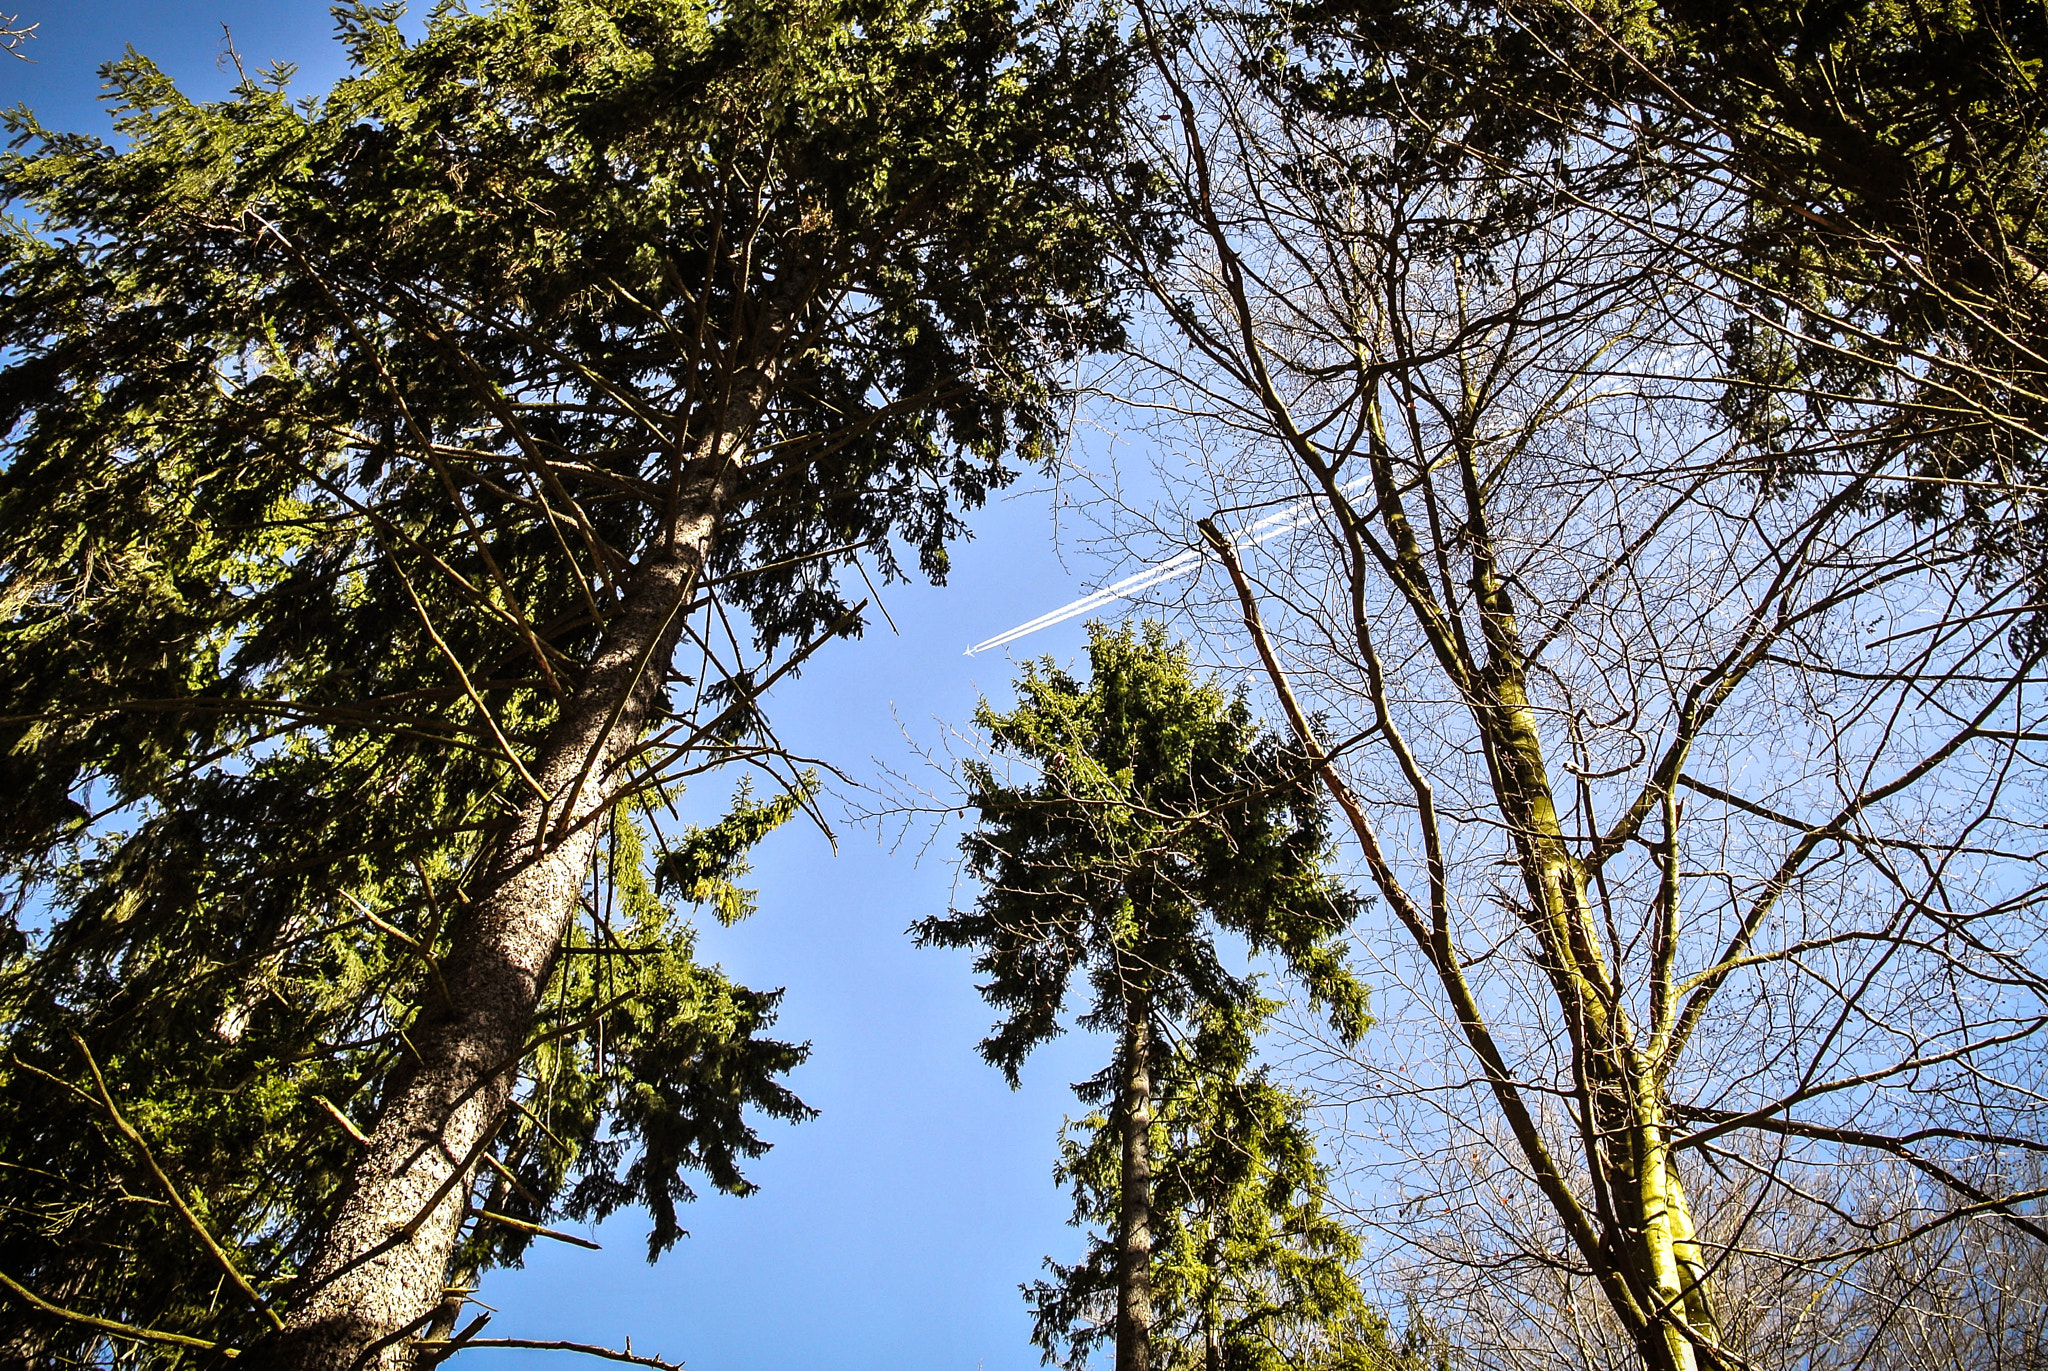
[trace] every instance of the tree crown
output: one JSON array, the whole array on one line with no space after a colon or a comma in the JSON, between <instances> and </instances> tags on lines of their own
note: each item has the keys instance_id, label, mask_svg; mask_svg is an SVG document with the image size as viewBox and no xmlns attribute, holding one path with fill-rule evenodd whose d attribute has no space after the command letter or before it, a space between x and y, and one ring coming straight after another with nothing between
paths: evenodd
<instances>
[{"instance_id":1,"label":"tree crown","mask_svg":"<svg viewBox=\"0 0 2048 1371\"><path fill-rule=\"evenodd\" d=\"M1331 835L1313 775L1287 747L1255 727L1244 699L1196 678L1185 651L1152 622L1140 628L1090 625L1090 680L1080 682L1048 659L1025 666L1016 707L1001 713L984 701L976 716L997 750L1035 769L1036 779L1014 785L984 761L968 768L969 800L981 819L962 847L983 892L972 910L924 920L914 930L923 944L977 948L984 997L1007 1014L980 1049L1013 1082L1029 1051L1057 1033L1072 978L1084 972L1093 994L1083 1025L1110 1029L1134 1013L1177 1015L1246 998L1250 984L1225 966L1217 938L1234 933L1255 953L1273 953L1350 1036L1365 1025L1364 993L1346 968L1341 934L1357 913L1357 900L1327 870Z\"/></svg>"}]
</instances>

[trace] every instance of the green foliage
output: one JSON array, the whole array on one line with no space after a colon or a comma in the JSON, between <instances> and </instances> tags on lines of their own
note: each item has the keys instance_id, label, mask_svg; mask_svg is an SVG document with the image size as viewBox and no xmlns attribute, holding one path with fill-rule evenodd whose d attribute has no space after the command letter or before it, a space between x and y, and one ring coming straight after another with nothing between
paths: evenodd
<instances>
[{"instance_id":1,"label":"green foliage","mask_svg":"<svg viewBox=\"0 0 2048 1371\"><path fill-rule=\"evenodd\" d=\"M969 799L981 822L963 842L967 868L983 889L974 909L925 919L913 929L921 945L975 948L984 997L1006 1014L980 1050L1014 1084L1030 1050L1059 1033L1071 983L1085 974L1093 999L1078 1021L1089 1028L1116 1029L1138 993L1163 1022L1244 1001L1251 986L1223 964L1216 937L1225 931L1243 938L1254 954L1274 953L1347 1037L1366 1025L1365 993L1346 968L1341 934L1358 911L1355 896L1326 872L1330 824L1312 773L1279 737L1256 730L1244 701L1194 677L1185 652L1149 622L1143 629L1090 626L1090 682L1077 681L1047 659L1025 667L1016 708L1001 714L984 701L975 717L998 751L1036 768L1036 780L1012 785L984 761L967 767Z\"/></svg>"},{"instance_id":2,"label":"green foliage","mask_svg":"<svg viewBox=\"0 0 2048 1371\"><path fill-rule=\"evenodd\" d=\"M1967 2L1934 6L1902 2L1808 6L1781 0L1606 0L1582 6L1483 0L1422 6L1406 0L1320 0L1264 18L1287 26L1308 60L1288 74L1298 98L1331 113L1387 119L1403 108L1459 135L1441 154L1473 171L1538 166L1578 136L1628 109L1634 156L1681 155L1686 138L1720 132L1731 141L1720 149L1759 199L1791 196L1805 206L1866 216L1870 224L1898 228L1917 209L1962 215L1987 230L1998 223L2017 247L2034 219L2024 198L2039 182L2048 119L2032 96L2048 46L2048 18L2036 7Z\"/></svg>"},{"instance_id":3,"label":"green foliage","mask_svg":"<svg viewBox=\"0 0 2048 1371\"><path fill-rule=\"evenodd\" d=\"M103 984L58 990L45 982L52 958L16 958L0 981L6 999L7 1056L0 1060L0 1152L9 1207L0 1219L0 1269L66 1307L119 1311L123 1320L202 1337L238 1339L254 1335L253 1312L212 1294L217 1280L134 1147L121 1138L92 1090L80 1034L130 1122L262 1291L285 1292L357 1147L327 1107L367 1124L413 1006L434 993L434 969L393 930L447 873L431 871L348 889L313 922L283 931L271 956L246 963L239 981L220 972L177 980L181 949L130 944ZM656 897L644 851L645 814L621 808L591 891L592 917L573 934L553 978L513 1111L490 1152L517 1180L486 1172L481 1209L539 1225L563 1218L597 1222L631 1203L650 1212L649 1260L681 1238L676 1206L695 1197L685 1173L700 1172L721 1192L751 1193L739 1164L766 1151L749 1115L801 1121L813 1113L780 1082L808 1050L767 1036L781 994L749 990L695 959L690 924ZM523 1259L532 1231L484 1221L474 1226L455 1265L470 1275ZM18 1347L86 1349L93 1338L8 1308L0 1332ZM775 825L744 794L718 830L764 833ZM730 879L745 869L744 849L731 851L713 900L753 903Z\"/></svg>"},{"instance_id":4,"label":"green foliage","mask_svg":"<svg viewBox=\"0 0 2048 1371\"><path fill-rule=\"evenodd\" d=\"M766 642L819 629L848 611L834 580L852 543L896 569L895 535L938 577L964 505L1010 478L1005 456L1041 457L1058 399L1044 379L1077 349L1115 339L1109 278L1082 186L1118 161L1105 124L1124 78L1099 33L1065 38L1052 14L1025 26L1007 4L599 5L564 1L439 11L426 41L408 48L383 8L342 12L355 72L312 107L254 80L222 104L191 104L139 56L108 69L124 151L7 115L16 136L40 147L0 162L0 194L34 208L41 231L12 224L0 260L0 429L9 435L0 499L9 726L6 831L29 854L70 833L85 784L130 801L174 781L194 758L309 725L397 749L376 775L431 754L437 772L485 733L445 658L463 662L516 741L543 727L627 567L659 532L681 459L721 430L738 379L775 367L773 403L746 434L745 478L711 569ZM788 356L760 355L762 327L799 321Z\"/></svg>"},{"instance_id":5,"label":"green foliage","mask_svg":"<svg viewBox=\"0 0 2048 1371\"><path fill-rule=\"evenodd\" d=\"M508 1L437 7L420 42L406 42L393 4L338 9L350 73L321 98L295 100L280 71L195 103L134 53L105 71L120 146L9 114L0 195L21 212L0 228L0 860L14 898L0 994L0 1161L7 1169L0 1269L61 1304L107 1317L244 1344L260 1321L230 1298L94 1103L79 1096L81 1035L165 1163L260 1289L288 1284L355 1146L319 1099L367 1124L494 838L530 787L525 773L640 562L663 551L691 462L730 466L710 567L687 613L745 618L759 649L860 625L837 581L855 554L941 579L964 510L1048 452L1071 359L1119 338L1116 287L1090 197L1104 180L1136 183L1116 122L1132 77L1114 28L997 0ZM761 1150L746 1111L796 1119L806 1111L778 1082L803 1050L763 1037L776 1002L694 962L688 929L647 884L740 918L745 850L792 808L745 797L725 820L666 845L640 800L761 740L749 668L669 676L669 707L620 800L586 927L561 960L500 1156L519 1181L484 1206L520 1219L650 1207L655 1252L673 1243L686 1170L744 1192L739 1163ZM515 1259L531 1235L484 1224L469 1243L472 1263ZM0 1336L32 1348L52 1330L4 1300Z\"/></svg>"},{"instance_id":6,"label":"green foliage","mask_svg":"<svg viewBox=\"0 0 2048 1371\"><path fill-rule=\"evenodd\" d=\"M1386 1320L1365 1301L1351 1273L1360 1251L1357 1239L1326 1207L1326 1179L1304 1116L1308 1101L1272 1083L1265 1068L1251 1065L1256 1036L1276 1004L1257 999L1204 1014L1159 1073L1153 1140L1153 1365L1164 1371L1280 1371L1284 1368L1385 1371L1418 1365L1389 1345ZM1057 1178L1072 1187L1075 1224L1092 1226L1086 1255L1072 1266L1046 1263L1054 1278L1026 1288L1034 1313L1033 1342L1074 1371L1113 1333L1117 1260L1111 1236L1121 1201L1118 1129L1099 1111L1067 1126ZM1107 1080L1095 1081L1088 1096L1098 1104L1106 1098Z\"/></svg>"},{"instance_id":7,"label":"green foliage","mask_svg":"<svg viewBox=\"0 0 2048 1371\"><path fill-rule=\"evenodd\" d=\"M660 885L693 903L711 906L722 924L729 926L749 917L756 909L753 893L734 884L749 870L747 855L764 836L793 817L802 801L797 794L785 794L765 803L753 801L749 787L742 781L726 817L711 828L687 827L676 844L664 853L656 868Z\"/></svg>"},{"instance_id":8,"label":"green foliage","mask_svg":"<svg viewBox=\"0 0 2048 1371\"><path fill-rule=\"evenodd\" d=\"M737 1165L768 1150L746 1121L749 1109L794 1123L815 1115L778 1081L806 1058L809 1049L756 1036L773 1022L781 993L749 991L693 959L694 932L661 902L648 878L638 824L621 810L604 858L603 904L587 928L572 936L547 998L549 1008L530 1059L531 1090L506 1124L494 1153L520 1181L496 1186L487 1209L539 1224L559 1214L596 1223L630 1203L643 1204L654 1220L647 1244L650 1262L681 1238L676 1205L696 1198L683 1172L700 1171L721 1192L743 1196L754 1192ZM755 804L742 789L729 816L711 831L753 833L745 845L726 849L724 877L699 898L720 913L731 903L752 909L754 892L738 889L729 878L745 871L745 850L792 814L794 803ZM528 1233L483 1225L458 1263L486 1267L518 1259L531 1239Z\"/></svg>"}]
</instances>

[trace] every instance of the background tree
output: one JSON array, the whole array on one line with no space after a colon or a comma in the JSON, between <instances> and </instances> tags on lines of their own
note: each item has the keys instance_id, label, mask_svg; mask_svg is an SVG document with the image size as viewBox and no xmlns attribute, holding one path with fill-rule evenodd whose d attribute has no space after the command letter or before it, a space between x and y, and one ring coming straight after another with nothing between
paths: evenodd
<instances>
[{"instance_id":1,"label":"background tree","mask_svg":"<svg viewBox=\"0 0 2048 1371\"><path fill-rule=\"evenodd\" d=\"M1959 512L1977 524L1979 554L2042 574L2042 440L2048 433L2048 231L2038 211L2048 133L2038 74L2048 51L2048 19L2038 7L1981 0L1958 4L1594 3L1409 4L1407 0L1330 0L1251 19L1254 26L1289 25L1301 58L1281 79L1302 107L1377 120L1414 160L1490 181L1503 194L1494 210L1525 214L1560 194L1583 207L1616 209L1599 187L1648 162L1672 179L1720 188L1718 213L1683 225L1636 206L1670 251L1715 273L1737 307L1724 322L1725 408L1746 439L1776 458L1782 474L1889 466L1883 497L1899 512L1936 522Z\"/></svg>"},{"instance_id":2,"label":"background tree","mask_svg":"<svg viewBox=\"0 0 2048 1371\"><path fill-rule=\"evenodd\" d=\"M168 1303L117 1262L80 1279L74 1313L117 1336L237 1344L245 1366L400 1364L439 1306L473 1199L512 1166L491 1154L539 1067L611 999L645 992L726 1007L704 1050L738 1053L719 1114L670 1077L583 1102L621 1124L650 1192L675 1193L673 1162L721 1167L739 1103L796 1108L768 1085L791 1049L748 1041L768 1005L688 975L671 931L666 972L631 961L593 867L623 805L648 826L664 870L713 876L658 828L685 777L746 762L801 791L755 700L820 644L862 622L835 586L859 557L940 577L962 511L1046 449L1062 362L1118 336L1091 190L1123 164L1117 121L1130 75L1113 33L1048 8L861 0L804 5L510 0L478 11L444 7L409 45L390 5L341 11L351 73L320 101L293 102L281 71L246 79L224 103L190 103L140 57L108 70L123 150L7 115L21 150L0 164L0 193L35 219L9 221L0 273L0 545L5 755L0 841L34 936L17 933L9 1004L49 1028L27 1066L97 1094L70 1032L131 1088L167 1097L200 1085L223 1035L241 1044L232 1093L279 1115L346 1098L366 1144L331 1140L284 1189L223 1204L251 1229L217 1234L212 1202L299 1153L211 1154L225 1170L170 1179L194 1197L184 1284ZM602 1071L670 1070L684 1041L655 1034ZM75 1283L56 1257L11 1273L17 1299ZM157 1013L167 1054L149 1061L134 1029ZM122 1331L163 1310L199 1330Z\"/></svg>"},{"instance_id":3,"label":"background tree","mask_svg":"<svg viewBox=\"0 0 2048 1371\"><path fill-rule=\"evenodd\" d=\"M1306 1118L1309 1101L1274 1084L1266 1068L1252 1066L1257 1037L1278 1002L1257 998L1202 1013L1192 1033L1167 1054L1156 1079L1150 1203L1154 1219L1151 1364L1176 1371L1267 1371L1311 1367L1374 1371L1406 1364L1388 1341L1386 1320L1364 1300L1350 1268L1362 1252L1357 1238L1326 1206L1326 1180ZM1099 1111L1068 1127L1056 1177L1073 1188L1076 1225L1099 1225L1082 1260L1068 1267L1047 1261L1055 1279L1035 1282L1026 1292L1035 1312L1033 1341L1076 1371L1115 1326L1117 1251L1111 1237L1122 1205L1118 1133Z\"/></svg>"},{"instance_id":4,"label":"background tree","mask_svg":"<svg viewBox=\"0 0 2048 1371\"><path fill-rule=\"evenodd\" d=\"M1185 653L1150 623L1142 628L1090 626L1090 680L1079 682L1049 661L1026 666L1016 708L1000 714L985 702L975 716L997 750L1034 769L1033 779L1014 785L985 762L968 766L968 801L981 819L962 847L983 893L972 910L928 918L913 927L921 945L976 949L983 996L1006 1014L980 1050L1013 1083L1032 1048L1063 1031L1062 1015L1076 975L1085 975L1091 1000L1077 1022L1115 1038L1114 1060L1083 1093L1114 1102L1104 1132L1118 1157L1114 1273L1117 1371L1145 1371L1151 1358L1156 1250L1153 1137L1158 1074L1206 1013L1241 1011L1255 997L1252 982L1227 968L1219 938L1235 934L1256 954L1272 954L1327 1012L1340 1035L1354 1038L1365 1024L1364 994L1345 967L1341 934L1356 914L1356 901L1327 873L1328 817L1297 754L1254 728L1244 702L1194 678Z\"/></svg>"}]
</instances>

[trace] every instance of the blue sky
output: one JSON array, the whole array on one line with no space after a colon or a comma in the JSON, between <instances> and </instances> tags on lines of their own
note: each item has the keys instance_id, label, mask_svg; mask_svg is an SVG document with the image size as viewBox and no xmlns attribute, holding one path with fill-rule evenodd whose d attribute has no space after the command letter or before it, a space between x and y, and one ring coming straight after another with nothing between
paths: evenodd
<instances>
[{"instance_id":1,"label":"blue sky","mask_svg":"<svg viewBox=\"0 0 2048 1371\"><path fill-rule=\"evenodd\" d=\"M776 1150L751 1170L762 1191L746 1201L707 1196L683 1216L692 1234L655 1268L644 1264L644 1219L627 1213L598 1230L601 1254L542 1242L527 1270L490 1277L481 1296L500 1309L491 1334L633 1344L702 1371L899 1371L1020 1371L1038 1364L1017 1290L1049 1252L1069 1259L1081 1245L1050 1177L1060 1119L1077 1107L1066 1087L1098 1067L1103 1045L1072 1036L1041 1050L1015 1094L972 1051L989 1022L963 955L913 949L902 931L913 919L944 909L953 892L952 846L942 841L921 861L882 848L871 833L843 830L837 856L816 832L791 826L765 843L756 873L762 912L735 930L705 929L705 950L747 985L788 987L780 1031L815 1046L794 1084L823 1116L801 1128L769 1127ZM1045 493L1006 499L984 512L947 588L897 587L886 596L901 637L878 619L865 642L838 645L771 701L777 728L792 746L871 775L875 759L912 766L902 730L928 742L970 715L978 689L1005 697L1013 663L999 654L968 659L962 648L1071 599L1087 587L1057 556ZM126 0L0 0L0 10L41 24L27 63L0 58L0 104L26 103L52 128L105 133L96 69L132 44L198 97L226 89L223 23L249 69L294 61L301 91L321 92L342 69L321 0L147 4ZM470 1367L599 1364L554 1354L472 1352L460 1364ZM1018 651L1072 656L1084 639L1077 621L1027 639Z\"/></svg>"}]
</instances>

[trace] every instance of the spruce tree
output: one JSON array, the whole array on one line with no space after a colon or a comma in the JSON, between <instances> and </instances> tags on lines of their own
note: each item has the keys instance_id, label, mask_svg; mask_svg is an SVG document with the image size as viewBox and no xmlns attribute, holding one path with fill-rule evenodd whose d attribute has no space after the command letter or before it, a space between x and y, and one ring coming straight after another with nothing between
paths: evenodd
<instances>
[{"instance_id":1,"label":"spruce tree","mask_svg":"<svg viewBox=\"0 0 2048 1371\"><path fill-rule=\"evenodd\" d=\"M1278 1003L1256 996L1238 1004L1207 1010L1165 1061L1156 1082L1151 1205L1154 1214L1152 1364L1162 1371L1383 1371L1412 1364L1388 1341L1386 1321L1361 1293L1352 1270L1361 1253L1359 1241L1327 1208L1327 1178L1306 1120L1308 1100L1273 1083L1267 1069L1253 1064L1256 1041ZM1028 1287L1037 1345L1072 1371L1085 1367L1092 1350L1114 1330L1116 1251L1108 1237L1122 1202L1115 1129L1099 1109L1066 1129L1057 1176L1072 1188L1075 1224L1089 1226L1089 1250L1072 1266L1047 1261L1053 1277ZM1089 1102L1100 1104L1099 1087L1091 1083Z\"/></svg>"},{"instance_id":2,"label":"spruce tree","mask_svg":"<svg viewBox=\"0 0 2048 1371\"><path fill-rule=\"evenodd\" d=\"M1015 1086L1023 1061L1037 1045L1063 1032L1069 993L1085 977L1087 1004L1074 1020L1115 1040L1114 1060L1082 1092L1110 1104L1103 1134L1116 1156L1116 1216L1112 1259L1116 1371L1147 1371L1154 1350L1158 1086L1178 1043L1209 1015L1241 1013L1257 998L1252 978L1228 967L1221 939L1231 935L1278 960L1348 1037L1365 1026L1365 993L1346 968L1341 934L1356 914L1356 900L1328 871L1329 826L1314 778L1276 738L1255 728L1245 701L1196 678L1186 654L1156 623L1141 628L1090 626L1090 680L1079 681L1048 660L1026 666L1013 710L999 713L984 700L975 717L996 750L1034 773L1016 783L984 761L968 767L969 801L980 821L963 842L967 868L983 888L975 907L916 924L921 944L975 949L984 997L1004 1014L980 1050Z\"/></svg>"},{"instance_id":3,"label":"spruce tree","mask_svg":"<svg viewBox=\"0 0 2048 1371\"><path fill-rule=\"evenodd\" d=\"M678 924L617 909L631 845L684 897L726 881L758 813L687 838L657 826L681 779L737 760L781 768L757 697L819 645L862 624L838 580L860 558L941 578L964 511L1048 449L1071 359L1117 338L1114 289L1090 195L1126 171L1117 128L1131 76L1113 27L1000 1L509 0L435 9L423 41L407 42L392 4L340 10L351 73L321 99L295 101L283 71L248 76L223 102L193 103L136 55L106 72L122 147L47 129L15 110L0 194L19 207L0 252L0 855L21 899L5 987L11 1093L33 1078L81 1122L60 1135L9 1134L10 1184L54 1186L35 1222L9 1210L10 1310L181 1357L218 1343L252 1367L405 1364L472 1262L476 1228L555 1206L546 1171L590 1214L640 1194L666 1243L683 1165L739 1187L731 1162L757 1146L738 1111L801 1112L774 1079L797 1050L753 1037L773 1004L696 969ZM111 1175L102 1235L186 1199L150 1252L59 1235L63 1176ZM547 1122L575 1043L586 1137ZM162 1185L115 1113L166 1152ZM624 1151L576 1179L560 1157Z\"/></svg>"}]
</instances>

